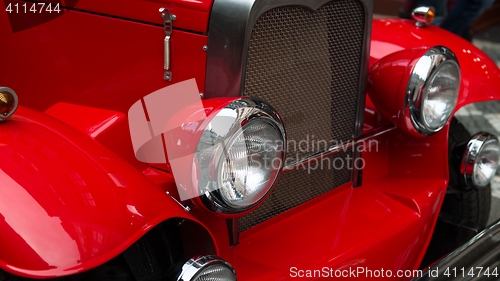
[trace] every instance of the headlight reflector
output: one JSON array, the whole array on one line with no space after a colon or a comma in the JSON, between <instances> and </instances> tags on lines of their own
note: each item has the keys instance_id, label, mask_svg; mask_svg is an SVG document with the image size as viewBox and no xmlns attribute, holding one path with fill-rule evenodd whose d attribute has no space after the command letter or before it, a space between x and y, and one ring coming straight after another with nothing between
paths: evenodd
<instances>
[{"instance_id":1,"label":"headlight reflector","mask_svg":"<svg viewBox=\"0 0 500 281\"><path fill-rule=\"evenodd\" d=\"M449 49L439 46L431 49L418 59L411 73L406 92L406 117L411 119L411 123L418 132L423 135L429 135L437 132L442 129L449 119L452 114L457 102L460 84L460 71L458 63L454 54Z\"/></svg>"},{"instance_id":2,"label":"headlight reflector","mask_svg":"<svg viewBox=\"0 0 500 281\"><path fill-rule=\"evenodd\" d=\"M258 204L272 188L283 166L286 146L284 129L281 120L272 107L260 100L248 98L243 98L228 105L213 117L203 133L197 147L195 161L199 171L198 184L198 192L203 205L210 210L228 214L233 214L249 210Z\"/></svg>"}]
</instances>

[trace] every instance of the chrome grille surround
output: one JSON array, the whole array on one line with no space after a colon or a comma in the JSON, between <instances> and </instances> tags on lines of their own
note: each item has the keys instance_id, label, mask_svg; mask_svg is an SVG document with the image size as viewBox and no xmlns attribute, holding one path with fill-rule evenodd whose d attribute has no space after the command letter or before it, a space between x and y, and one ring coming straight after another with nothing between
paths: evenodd
<instances>
[{"instance_id":1,"label":"chrome grille surround","mask_svg":"<svg viewBox=\"0 0 500 281\"><path fill-rule=\"evenodd\" d=\"M214 0L208 31L207 74L205 84L205 98L247 95L260 98L273 105L283 118L288 139L299 141L308 136L323 140L347 141L361 135L367 70L372 8L372 0ZM270 198L252 213L240 219L240 232L352 180L357 180L359 170L318 171L305 175L299 164L326 153L332 145L316 149L305 149L299 146L288 151L286 166L298 168L288 171L278 183ZM339 157L359 157L356 152L342 152ZM307 188L312 192L301 192L301 188Z\"/></svg>"}]
</instances>

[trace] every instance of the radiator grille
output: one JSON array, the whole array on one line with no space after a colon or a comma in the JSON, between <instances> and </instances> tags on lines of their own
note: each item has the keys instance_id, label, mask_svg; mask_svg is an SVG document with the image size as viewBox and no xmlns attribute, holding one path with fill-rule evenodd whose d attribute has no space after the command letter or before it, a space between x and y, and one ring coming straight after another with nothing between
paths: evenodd
<instances>
[{"instance_id":1,"label":"radiator grille","mask_svg":"<svg viewBox=\"0 0 500 281\"><path fill-rule=\"evenodd\" d=\"M274 106L283 119L288 141L287 164L320 151L333 144L349 140L354 137L362 56L365 18L363 5L357 0L334 0L315 10L300 6L285 6L272 9L262 14L253 28L248 49L243 90L244 95L261 98ZM345 169L316 170L310 173L302 169L291 171L283 175L271 196L262 206L240 220L241 232L259 223L322 194L350 180L350 170Z\"/></svg>"}]
</instances>

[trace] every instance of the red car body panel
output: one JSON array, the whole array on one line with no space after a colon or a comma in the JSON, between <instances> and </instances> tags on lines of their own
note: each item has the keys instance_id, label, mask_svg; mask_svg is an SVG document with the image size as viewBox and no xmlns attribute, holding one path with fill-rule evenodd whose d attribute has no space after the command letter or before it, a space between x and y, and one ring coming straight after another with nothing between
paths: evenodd
<instances>
[{"instance_id":1,"label":"red car body panel","mask_svg":"<svg viewBox=\"0 0 500 281\"><path fill-rule=\"evenodd\" d=\"M159 10L161 8L168 8L171 14L176 16L175 24L176 28L187 30L199 33L205 33L207 29L210 10L212 4L212 0L198 0L194 1L184 0L118 0L103 1L89 0L79 0L74 8L81 10L89 11L101 14L155 24L163 25Z\"/></svg>"},{"instance_id":2,"label":"red car body panel","mask_svg":"<svg viewBox=\"0 0 500 281\"><path fill-rule=\"evenodd\" d=\"M0 165L0 181L2 185L0 200L0 227L2 231L0 242L0 267L16 274L34 277L51 277L76 273L96 266L118 255L155 225L167 219L175 217L196 220L161 189L136 169L116 155L67 125L46 115L21 106L12 119L2 125L0 147L2 158ZM171 177L168 184L175 186Z\"/></svg>"},{"instance_id":3,"label":"red car body panel","mask_svg":"<svg viewBox=\"0 0 500 281\"><path fill-rule=\"evenodd\" d=\"M180 81L195 78L201 93L204 88L206 57L203 47L207 44L207 28L211 1L107 1L81 0L59 17L25 30L12 32L13 21L0 10L0 34L7 44L1 44L0 61L9 68L0 74L0 84L15 89L22 105L42 111L73 126L78 132L48 117L21 107L11 120L0 126L0 155L12 155L9 161L0 162L0 177L5 177L15 195L16 204L0 195L0 207L11 206L10 211L0 211L2 231L10 233L0 241L0 267L13 273L35 277L44 277L68 275L97 266L116 256L156 224L169 218L184 217L204 225L210 232L220 255L235 266L239 280L282 280L290 275L290 268L307 269L362 267L391 270L417 269L431 236L448 183L447 127L437 134L423 138L412 137L388 122L368 99L363 133L372 135L378 149L362 153L366 162L362 187L352 188L349 183L241 233L240 245L229 246L226 220L194 207L189 215L164 192L175 192L175 184L170 174L154 172L134 159L126 121L126 112L134 102L156 90ZM404 82L407 64L387 61L392 67L388 74L372 68L379 60L401 50L446 45L457 55L462 71L462 82L457 109L469 103L499 98L500 71L487 56L467 42L436 27L418 28L409 20L374 20L370 56L371 77L377 76L387 87L387 93L377 89L369 95L398 94ZM163 30L158 8L165 5L177 16L171 41L173 81L163 81ZM49 243L40 248L33 246L29 234L45 231L45 236L61 243ZM14 225L6 218L11 212L20 216L16 221L39 222L40 229L27 229ZM83 188L79 180L67 180L71 172L78 173L86 184ZM53 147L49 158L41 146ZM74 226L80 226L88 232L79 233ZM387 111L396 112L399 108L388 106ZM40 182L46 182L45 189L40 188ZM96 240L93 233L103 236ZM381 128L383 133L373 134Z\"/></svg>"},{"instance_id":4,"label":"red car body panel","mask_svg":"<svg viewBox=\"0 0 500 281\"><path fill-rule=\"evenodd\" d=\"M206 33L208 25L208 21L212 2L211 0L198 0L194 1L190 0L111 0L107 1L87 0L49 0L45 1L34 1L34 2L58 4L67 9L79 11L83 11L105 16L123 19L137 22L162 26L163 25L159 10L161 8L168 8L171 14L176 15L175 24L176 28L187 30L197 33ZM19 2L22 3L25 1L15 0L11 3Z\"/></svg>"},{"instance_id":5,"label":"red car body panel","mask_svg":"<svg viewBox=\"0 0 500 281\"><path fill-rule=\"evenodd\" d=\"M404 275L405 270L417 269L422 259L431 237L432 232L447 186L447 160L442 151L447 149L446 143L447 133L441 132L428 138L423 143L421 138L410 137L399 129L389 129L386 133L372 139L377 141L378 148L362 152L366 165L363 171L363 185L353 189L349 183L292 210L258 225L242 234L239 246L222 249L222 256L233 264L241 280L282 280L283 276L300 277L298 270L346 269L359 267L375 270L391 270L394 278L400 269ZM429 163L433 163L431 172ZM409 278L404 276L400 280Z\"/></svg>"},{"instance_id":6,"label":"red car body panel","mask_svg":"<svg viewBox=\"0 0 500 281\"><path fill-rule=\"evenodd\" d=\"M2 46L0 57L3 64L10 68L2 73L2 80L19 93L21 103L26 106L40 110L45 110L58 102L64 102L105 109L126 113L132 104L146 95L169 84L163 80L163 40L165 36L162 27L132 22L124 20L74 11L67 11L59 17L34 27L13 33L11 29L19 21L10 21L4 10L0 12L0 33L5 42L11 42ZM202 47L207 44L207 37L199 34L175 30L171 40L171 62L173 77L171 84L195 77L201 93L204 86L206 53ZM28 70L31 75L27 84L26 76L18 75ZM40 88L44 88L43 95L37 95Z\"/></svg>"},{"instance_id":7,"label":"red car body panel","mask_svg":"<svg viewBox=\"0 0 500 281\"><path fill-rule=\"evenodd\" d=\"M498 99L498 90L500 87L500 71L495 62L483 52L473 45L463 39L435 26L428 26L424 28L416 27L413 21L396 19L378 19L373 21L370 57L370 64L371 68L379 59L405 49L410 49L436 46L440 45L445 46L452 50L456 56L460 65L462 82L458 101L457 102L456 111L467 104L494 99ZM398 84L388 78L397 79L403 75L404 71L401 67L405 68L404 63L400 66L401 60L395 60L392 64L392 75L387 75L386 80L379 84L384 84L389 88L388 93L392 94L396 91L395 86L400 91L405 85ZM405 77L404 81L407 81L407 77Z\"/></svg>"},{"instance_id":8,"label":"red car body panel","mask_svg":"<svg viewBox=\"0 0 500 281\"><path fill-rule=\"evenodd\" d=\"M324 270L324 268L339 270L361 267L373 270L390 270L396 276L398 270L417 269L421 260L423 252L427 245L429 236L440 201L446 187L446 182L426 179L411 179L391 178L364 185L362 189L352 188L348 186L341 187L327 196L308 202L307 206L301 206L278 220L269 221L243 235L239 245L230 249L222 255L233 264L240 280L281 280L282 276L299 277L306 277L305 273L301 276L298 270ZM324 275L319 277L341 277L333 275Z\"/></svg>"}]
</instances>

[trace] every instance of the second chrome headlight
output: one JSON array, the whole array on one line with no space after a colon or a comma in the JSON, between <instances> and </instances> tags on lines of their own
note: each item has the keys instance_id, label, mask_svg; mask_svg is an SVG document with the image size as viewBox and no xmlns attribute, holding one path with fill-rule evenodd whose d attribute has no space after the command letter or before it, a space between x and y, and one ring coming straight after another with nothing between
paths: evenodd
<instances>
[{"instance_id":1,"label":"second chrome headlight","mask_svg":"<svg viewBox=\"0 0 500 281\"><path fill-rule=\"evenodd\" d=\"M201 201L209 210L227 214L233 214L247 211L262 201L273 186L283 166L286 146L284 129L280 118L271 106L260 100L248 98L243 98L228 105L216 114L205 129L197 146L195 160L198 171L198 191Z\"/></svg>"},{"instance_id":2,"label":"second chrome headlight","mask_svg":"<svg viewBox=\"0 0 500 281\"><path fill-rule=\"evenodd\" d=\"M483 132L476 134L468 141L464 150L461 162L460 171L464 178L466 184L470 187L481 188L487 186L494 177L499 164L500 154L500 144L496 136Z\"/></svg>"},{"instance_id":3,"label":"second chrome headlight","mask_svg":"<svg viewBox=\"0 0 500 281\"><path fill-rule=\"evenodd\" d=\"M449 49L439 46L430 49L421 57L417 61L411 73L406 92L406 112L416 130L423 135L430 135L442 129L449 119L452 114L457 102L460 84L460 71L458 63L454 54Z\"/></svg>"}]
</instances>

